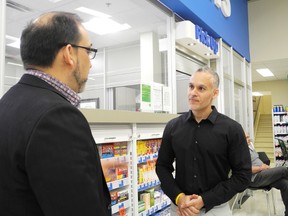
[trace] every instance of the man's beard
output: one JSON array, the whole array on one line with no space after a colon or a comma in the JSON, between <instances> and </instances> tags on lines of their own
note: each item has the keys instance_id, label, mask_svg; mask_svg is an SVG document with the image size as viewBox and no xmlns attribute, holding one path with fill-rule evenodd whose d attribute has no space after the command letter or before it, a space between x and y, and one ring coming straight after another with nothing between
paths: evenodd
<instances>
[{"instance_id":1,"label":"man's beard","mask_svg":"<svg viewBox=\"0 0 288 216\"><path fill-rule=\"evenodd\" d=\"M79 68L79 64L77 61L77 66L75 70L73 72L73 76L77 84L77 93L80 93L84 91L86 82L87 82L87 79L83 80L81 77L81 73Z\"/></svg>"}]
</instances>

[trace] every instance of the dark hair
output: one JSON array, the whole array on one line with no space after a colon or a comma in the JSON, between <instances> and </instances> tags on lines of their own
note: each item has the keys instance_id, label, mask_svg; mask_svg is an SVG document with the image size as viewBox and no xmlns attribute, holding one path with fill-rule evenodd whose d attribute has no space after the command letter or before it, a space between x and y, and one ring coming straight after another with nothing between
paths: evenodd
<instances>
[{"instance_id":1,"label":"dark hair","mask_svg":"<svg viewBox=\"0 0 288 216\"><path fill-rule=\"evenodd\" d=\"M195 73L198 72L205 72L211 74L213 77L213 83L214 87L218 88L219 86L219 81L220 83L219 79L219 75L215 72L214 73L213 69L207 66L205 66L203 67L198 69Z\"/></svg>"},{"instance_id":2,"label":"dark hair","mask_svg":"<svg viewBox=\"0 0 288 216\"><path fill-rule=\"evenodd\" d=\"M79 26L82 20L78 15L72 13L64 12L51 12L40 16L36 21L31 21L23 31L21 36L21 40L20 51L25 70L34 66L48 67L51 66L58 52L61 47L60 44L67 43L72 43L76 44L80 41L81 37L79 30Z\"/></svg>"}]
</instances>

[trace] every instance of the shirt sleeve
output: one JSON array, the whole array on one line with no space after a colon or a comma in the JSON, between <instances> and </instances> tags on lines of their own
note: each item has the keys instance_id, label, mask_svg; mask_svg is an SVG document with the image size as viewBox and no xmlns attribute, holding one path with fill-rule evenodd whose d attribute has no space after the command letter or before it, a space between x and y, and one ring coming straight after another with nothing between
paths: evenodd
<instances>
[{"instance_id":1,"label":"shirt sleeve","mask_svg":"<svg viewBox=\"0 0 288 216\"><path fill-rule=\"evenodd\" d=\"M251 169L251 160L248 146L246 141L244 132L240 124L236 123L229 128L227 139L229 143L228 152L229 162L231 167L230 176L227 180L222 181L213 188L205 193L201 194L204 202L206 211L208 211L214 207L214 206L219 205L228 201L235 195L240 192L244 191L249 185L251 181L252 172Z\"/></svg>"},{"instance_id":2,"label":"shirt sleeve","mask_svg":"<svg viewBox=\"0 0 288 216\"><path fill-rule=\"evenodd\" d=\"M173 164L175 159L175 155L173 150L172 148L171 137L172 139L171 134L173 126L173 121L175 120L171 120L166 126L163 134L162 141L158 154L158 158L156 162L156 172L161 183L161 187L164 192L171 200L175 204L175 200L178 194L182 192L183 192L177 184L173 176L174 167Z\"/></svg>"}]
</instances>

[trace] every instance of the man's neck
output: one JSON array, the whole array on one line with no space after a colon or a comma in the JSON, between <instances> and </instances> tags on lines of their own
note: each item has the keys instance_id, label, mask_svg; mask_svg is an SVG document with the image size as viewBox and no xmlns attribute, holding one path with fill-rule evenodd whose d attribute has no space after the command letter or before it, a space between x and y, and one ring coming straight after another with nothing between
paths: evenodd
<instances>
[{"instance_id":1,"label":"man's neck","mask_svg":"<svg viewBox=\"0 0 288 216\"><path fill-rule=\"evenodd\" d=\"M208 117L211 113L213 111L211 106L210 108L204 111L198 111L200 112L196 111L191 110L193 111L192 112L196 121L199 123L203 120L208 118Z\"/></svg>"}]
</instances>

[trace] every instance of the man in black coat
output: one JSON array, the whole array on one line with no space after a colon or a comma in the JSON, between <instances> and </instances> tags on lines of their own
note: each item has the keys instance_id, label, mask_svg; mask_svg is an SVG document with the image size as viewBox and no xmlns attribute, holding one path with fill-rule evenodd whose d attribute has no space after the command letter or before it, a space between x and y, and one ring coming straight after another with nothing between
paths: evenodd
<instances>
[{"instance_id":1,"label":"man in black coat","mask_svg":"<svg viewBox=\"0 0 288 216\"><path fill-rule=\"evenodd\" d=\"M9 90L0 101L0 215L26 216L74 216L111 215L111 198L104 177L97 148L87 121L77 107L81 98L76 94L83 90L91 66L90 59L94 58L97 50L92 48L88 33L81 24L80 18L74 14L63 12L50 12L42 15L31 23L23 30L21 38L21 55L26 71L18 83Z\"/></svg>"}]
</instances>

